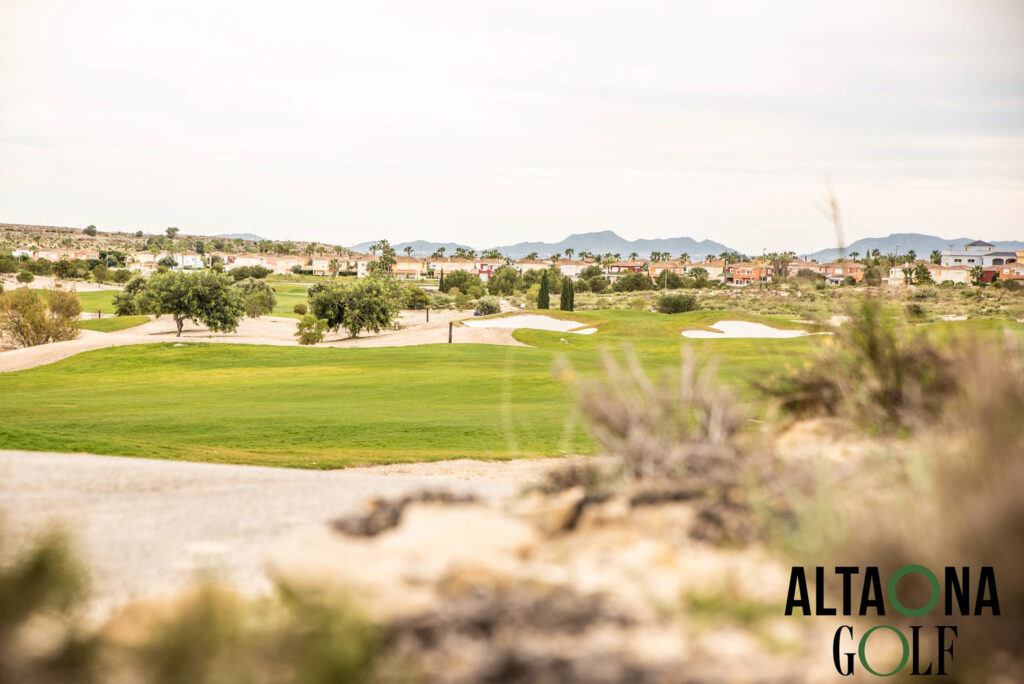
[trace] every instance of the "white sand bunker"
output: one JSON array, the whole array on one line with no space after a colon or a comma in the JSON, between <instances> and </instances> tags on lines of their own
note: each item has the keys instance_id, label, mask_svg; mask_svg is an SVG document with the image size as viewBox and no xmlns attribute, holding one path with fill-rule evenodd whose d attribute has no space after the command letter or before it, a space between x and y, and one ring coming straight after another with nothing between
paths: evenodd
<instances>
[{"instance_id":1,"label":"white sand bunker","mask_svg":"<svg viewBox=\"0 0 1024 684\"><path fill-rule=\"evenodd\" d=\"M792 338L806 335L806 331L798 330L788 330L778 329L759 323L739 321L718 321L711 326L714 331L694 330L683 331L682 335L690 338L713 339L736 338Z\"/></svg>"},{"instance_id":2,"label":"white sand bunker","mask_svg":"<svg viewBox=\"0 0 1024 684\"><path fill-rule=\"evenodd\" d=\"M558 319L548 316L532 314L523 314L500 318L472 320L463 321L463 324L470 327L485 328L519 329L523 328L559 332L570 332L576 334L592 334L598 330L595 328L581 327L578 322Z\"/></svg>"}]
</instances>

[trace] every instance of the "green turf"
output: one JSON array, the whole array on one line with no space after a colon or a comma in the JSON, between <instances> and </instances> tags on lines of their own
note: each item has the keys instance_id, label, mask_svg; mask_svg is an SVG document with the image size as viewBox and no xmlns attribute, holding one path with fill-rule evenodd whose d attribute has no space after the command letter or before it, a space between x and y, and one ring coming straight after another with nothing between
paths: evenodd
<instances>
[{"instance_id":1,"label":"green turf","mask_svg":"<svg viewBox=\"0 0 1024 684\"><path fill-rule=\"evenodd\" d=\"M790 320L737 313L707 312L667 315L633 311L610 310L567 314L551 312L599 328L594 335L522 330L514 335L535 348L459 344L393 348L312 348L211 344L161 344L113 348L81 354L47 366L0 375L0 448L70 451L225 462L328 468L354 464L458 458L504 458L590 452L594 446L574 415L572 398L563 378L598 373L602 348L617 354L628 344L652 370L677 365L684 347L701 357L717 359L719 379L736 388L756 413L764 406L750 384L788 365L800 364L825 338L691 340L679 335L684 328L699 328L719 320L756 320L788 328ZM567 361L573 372L555 374Z\"/></svg>"},{"instance_id":2,"label":"green turf","mask_svg":"<svg viewBox=\"0 0 1024 684\"><path fill-rule=\"evenodd\" d=\"M105 315L112 315L115 313L112 301L115 290L100 290L102 291L79 292L78 296L82 306L83 311L91 313L98 311Z\"/></svg>"},{"instance_id":3,"label":"green turf","mask_svg":"<svg viewBox=\"0 0 1024 684\"><path fill-rule=\"evenodd\" d=\"M111 316L99 319L91 319L80 321L79 327L83 329L101 332L111 332L131 328L145 323L150 320L147 316L141 315L133 316Z\"/></svg>"}]
</instances>

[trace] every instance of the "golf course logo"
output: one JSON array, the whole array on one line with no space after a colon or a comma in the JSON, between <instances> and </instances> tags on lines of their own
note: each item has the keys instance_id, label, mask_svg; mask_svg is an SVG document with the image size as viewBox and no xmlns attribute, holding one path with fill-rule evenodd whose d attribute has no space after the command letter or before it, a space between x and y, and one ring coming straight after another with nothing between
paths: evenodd
<instances>
[{"instance_id":1,"label":"golf course logo","mask_svg":"<svg viewBox=\"0 0 1024 684\"><path fill-rule=\"evenodd\" d=\"M838 566L833 572L841 579L842 607L827 606L825 567L814 567L814 604L812 608L805 567L792 567L785 610L787 617L796 614L822 616L885 616L888 609L908 618L929 617L930 629L923 624L900 627L889 624L877 624L864 631L857 640L853 625L843 624L836 629L832 644L832 657L837 672L844 676L854 675L856 662L867 672L880 677L896 675L910 665L910 675L947 675L953 662L955 640L959 635L958 626L951 618L1000 614L995 574L991 566L979 567L975 573L970 567L945 567L942 583L932 570L921 565L906 565L895 571L888 579L884 594L879 567ZM898 662L894 667L873 662L869 654L869 644L881 634L896 634L890 638L897 648ZM920 606L908 606L899 597L897 590L902 580L922 582L910 579L914 574L927 582L928 600ZM926 640L934 643L934 652L926 652L922 645ZM856 577L860 579L859 599L854 606ZM945 618L934 622L934 617Z\"/></svg>"}]
</instances>

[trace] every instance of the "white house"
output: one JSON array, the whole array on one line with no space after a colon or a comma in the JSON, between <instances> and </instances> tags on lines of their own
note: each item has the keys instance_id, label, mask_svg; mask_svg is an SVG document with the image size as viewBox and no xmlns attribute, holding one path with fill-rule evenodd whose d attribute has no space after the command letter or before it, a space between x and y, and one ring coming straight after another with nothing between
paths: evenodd
<instances>
[{"instance_id":1,"label":"white house","mask_svg":"<svg viewBox=\"0 0 1024 684\"><path fill-rule=\"evenodd\" d=\"M993 244L978 240L967 244L961 249L945 250L941 252L941 266L965 266L969 268L977 266L987 267L998 266L1011 263L1015 263L1019 260L1017 253L1013 251L997 251Z\"/></svg>"}]
</instances>

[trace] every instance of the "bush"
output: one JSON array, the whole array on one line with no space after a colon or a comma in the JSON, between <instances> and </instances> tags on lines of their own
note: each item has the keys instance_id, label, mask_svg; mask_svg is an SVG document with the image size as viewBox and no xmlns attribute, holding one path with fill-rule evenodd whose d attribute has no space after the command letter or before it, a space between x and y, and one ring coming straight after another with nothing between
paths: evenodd
<instances>
[{"instance_id":1,"label":"bush","mask_svg":"<svg viewBox=\"0 0 1024 684\"><path fill-rule=\"evenodd\" d=\"M587 286L590 291L596 294L603 292L608 289L609 285L608 279L601 275L595 275L586 280Z\"/></svg>"},{"instance_id":2,"label":"bush","mask_svg":"<svg viewBox=\"0 0 1024 684\"><path fill-rule=\"evenodd\" d=\"M677 274L668 270L664 270L658 277L657 282L658 289L678 289L682 287L682 278Z\"/></svg>"},{"instance_id":3,"label":"bush","mask_svg":"<svg viewBox=\"0 0 1024 684\"><path fill-rule=\"evenodd\" d=\"M272 288L266 281L254 278L246 278L235 283L234 287L240 291L243 305L248 316L254 318L271 313L276 305L276 297Z\"/></svg>"},{"instance_id":4,"label":"bush","mask_svg":"<svg viewBox=\"0 0 1024 684\"><path fill-rule=\"evenodd\" d=\"M601 267L596 265L590 265L581 270L579 276L581 280L589 280L595 277L603 276L603 271Z\"/></svg>"},{"instance_id":5,"label":"bush","mask_svg":"<svg viewBox=\"0 0 1024 684\"><path fill-rule=\"evenodd\" d=\"M125 284L131 279L132 275L131 271L124 269L118 269L113 272L112 277L113 281L119 284Z\"/></svg>"},{"instance_id":6,"label":"bush","mask_svg":"<svg viewBox=\"0 0 1024 684\"><path fill-rule=\"evenodd\" d=\"M672 314L694 311L698 308L697 298L694 295L684 294L661 295L656 302L656 310L661 313Z\"/></svg>"},{"instance_id":7,"label":"bush","mask_svg":"<svg viewBox=\"0 0 1024 684\"><path fill-rule=\"evenodd\" d=\"M414 286L410 286L406 290L404 305L406 309L419 310L426 309L430 304L430 298L422 288Z\"/></svg>"},{"instance_id":8,"label":"bush","mask_svg":"<svg viewBox=\"0 0 1024 684\"><path fill-rule=\"evenodd\" d=\"M23 347L31 346L52 342L73 339L79 335L77 323L82 308L76 293L59 290L46 290L43 297L37 296L36 292L23 288L19 288L13 291L0 294L0 336L16 346Z\"/></svg>"},{"instance_id":9,"label":"bush","mask_svg":"<svg viewBox=\"0 0 1024 684\"><path fill-rule=\"evenodd\" d=\"M31 272L35 275L51 275L53 272L53 264L49 261L45 259L37 259L24 262L25 269Z\"/></svg>"},{"instance_id":10,"label":"bush","mask_svg":"<svg viewBox=\"0 0 1024 684\"><path fill-rule=\"evenodd\" d=\"M18 274L17 279L18 282L26 284L33 282L35 279L35 277L30 271L24 270Z\"/></svg>"},{"instance_id":11,"label":"bush","mask_svg":"<svg viewBox=\"0 0 1024 684\"><path fill-rule=\"evenodd\" d=\"M631 298L628 304L629 308L633 310L643 310L647 308L647 304L645 299L641 297Z\"/></svg>"},{"instance_id":12,"label":"bush","mask_svg":"<svg viewBox=\"0 0 1024 684\"><path fill-rule=\"evenodd\" d=\"M450 293L452 288L456 288L461 292L465 293L469 292L471 287L479 287L482 295L483 290L483 284L479 277L466 271L458 270L444 273L444 283L440 290L445 293Z\"/></svg>"},{"instance_id":13,"label":"bush","mask_svg":"<svg viewBox=\"0 0 1024 684\"><path fill-rule=\"evenodd\" d=\"M643 273L630 273L617 279L613 285L614 292L626 292L650 290L654 289L654 283L648 275Z\"/></svg>"},{"instance_id":14,"label":"bush","mask_svg":"<svg viewBox=\"0 0 1024 684\"><path fill-rule=\"evenodd\" d=\"M294 305L293 312L303 317L307 312L308 309L306 303L299 303Z\"/></svg>"},{"instance_id":15,"label":"bush","mask_svg":"<svg viewBox=\"0 0 1024 684\"><path fill-rule=\"evenodd\" d=\"M255 266L247 267L243 266L232 269L229 273L236 282L249 278L258 279L263 279L272 274L272 270L262 266Z\"/></svg>"},{"instance_id":16,"label":"bush","mask_svg":"<svg viewBox=\"0 0 1024 684\"><path fill-rule=\"evenodd\" d=\"M0 256L0 273L17 273L19 268L19 263L17 259L10 255Z\"/></svg>"},{"instance_id":17,"label":"bush","mask_svg":"<svg viewBox=\"0 0 1024 684\"><path fill-rule=\"evenodd\" d=\"M501 311L500 301L496 297L490 296L486 296L478 299L476 310L482 315L490 315L500 313Z\"/></svg>"},{"instance_id":18,"label":"bush","mask_svg":"<svg viewBox=\"0 0 1024 684\"><path fill-rule=\"evenodd\" d=\"M314 315L309 313L305 313L297 324L297 329L295 335L301 345L312 345L323 341L328 325L327 319L319 319ZM296 305L296 309L300 306L305 310L305 305L300 305Z\"/></svg>"}]
</instances>

